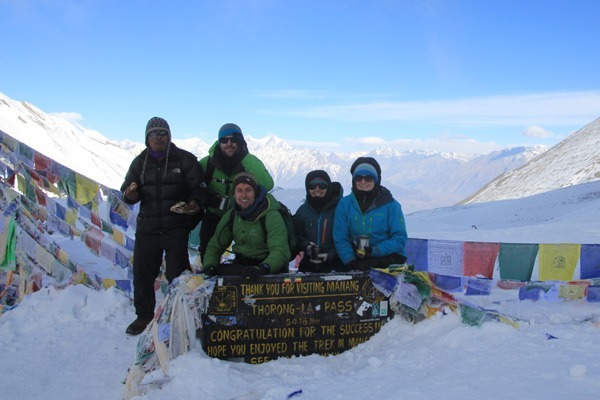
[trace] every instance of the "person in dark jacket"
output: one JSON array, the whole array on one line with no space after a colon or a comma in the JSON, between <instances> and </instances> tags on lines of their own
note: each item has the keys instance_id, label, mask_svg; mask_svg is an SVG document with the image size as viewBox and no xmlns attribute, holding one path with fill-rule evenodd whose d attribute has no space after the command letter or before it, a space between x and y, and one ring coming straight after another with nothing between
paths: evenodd
<instances>
[{"instance_id":1,"label":"person in dark jacket","mask_svg":"<svg viewBox=\"0 0 600 400\"><path fill-rule=\"evenodd\" d=\"M234 207L225 213L218 224L214 235L208 244L203 266L203 272L208 275L240 275L250 280L255 279L262 275L288 271L288 265L291 254L288 242L288 234L285 222L279 211L280 203L262 186L258 185L255 177L250 173L242 172L235 177L233 181L235 203ZM232 262L220 262L221 256L230 245L234 241L232 248L235 258Z\"/></svg>"},{"instance_id":2,"label":"person in dark jacket","mask_svg":"<svg viewBox=\"0 0 600 400\"><path fill-rule=\"evenodd\" d=\"M262 161L254 155L249 153L241 128L237 125L232 123L227 123L220 128L217 141L209 148L209 154L200 160L200 163L205 175L208 197L206 214L202 221L199 234L199 250L202 262L204 261L207 246L216 229L217 224L226 211L231 209L234 205L233 192L233 180L236 175L242 172L247 172L253 174L258 184L266 188L267 192L273 189L274 181Z\"/></svg>"},{"instance_id":3,"label":"person in dark jacket","mask_svg":"<svg viewBox=\"0 0 600 400\"><path fill-rule=\"evenodd\" d=\"M191 153L181 149L171 142L171 132L167 121L158 117L152 117L147 124L145 134L145 143L147 147L132 161L121 188L124 202L130 204L141 203L137 219L133 266L134 303L137 317L126 329L127 334L136 335L142 332L153 318L156 301L154 287L155 280L159 274L164 255L166 270L166 277L169 283L190 267L188 251L188 239L190 230L198 223L197 217L200 213L200 205L205 203L205 189L202 185L203 177L197 158Z\"/></svg>"},{"instance_id":4,"label":"person in dark jacket","mask_svg":"<svg viewBox=\"0 0 600 400\"><path fill-rule=\"evenodd\" d=\"M334 270L339 270L342 265L335 248L332 234L336 207L343 195L343 188L339 182L332 182L329 175L324 170L315 170L308 173L305 179L306 197L305 203L300 206L294 216L294 227L299 249L304 249L304 255L298 268L298 272L330 272Z\"/></svg>"},{"instance_id":5,"label":"person in dark jacket","mask_svg":"<svg viewBox=\"0 0 600 400\"><path fill-rule=\"evenodd\" d=\"M333 235L336 249L341 260L349 270L367 270L371 268L385 268L391 264L404 264L406 260L405 246L407 242L407 234L404 217L400 203L394 199L389 190L381 185L381 169L376 160L371 157L360 157L351 165L352 183L352 193L341 199L336 209Z\"/></svg>"}]
</instances>

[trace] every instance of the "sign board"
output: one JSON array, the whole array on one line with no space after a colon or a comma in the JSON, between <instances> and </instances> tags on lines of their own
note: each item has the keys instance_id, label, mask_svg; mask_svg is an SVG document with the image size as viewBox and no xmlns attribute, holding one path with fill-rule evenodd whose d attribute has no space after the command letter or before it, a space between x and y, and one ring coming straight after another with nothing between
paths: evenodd
<instances>
[{"instance_id":1,"label":"sign board","mask_svg":"<svg viewBox=\"0 0 600 400\"><path fill-rule=\"evenodd\" d=\"M260 363L281 357L316 354L327 355L338 354L367 340L380 330L381 326L393 316L388 306L388 299L373 287L367 271L341 274L288 274L266 276L257 281L250 281L234 276L218 278L207 311L203 316L202 328L198 331L204 350L209 356L227 360L243 361L249 363Z\"/></svg>"}]
</instances>

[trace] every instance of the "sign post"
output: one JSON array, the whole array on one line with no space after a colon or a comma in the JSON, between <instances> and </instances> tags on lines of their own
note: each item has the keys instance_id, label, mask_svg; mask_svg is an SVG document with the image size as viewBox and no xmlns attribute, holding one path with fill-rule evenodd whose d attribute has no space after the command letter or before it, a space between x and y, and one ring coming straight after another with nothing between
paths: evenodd
<instances>
[{"instance_id":1,"label":"sign post","mask_svg":"<svg viewBox=\"0 0 600 400\"><path fill-rule=\"evenodd\" d=\"M378 331L393 315L388 306L388 299L373 287L367 271L341 274L274 275L263 277L257 281L250 281L234 276L218 278L209 305L207 313L203 315L202 329L198 331L204 350L209 356L227 360L243 361L249 363L261 363L280 357L315 354L328 355L338 354L367 340Z\"/></svg>"}]
</instances>

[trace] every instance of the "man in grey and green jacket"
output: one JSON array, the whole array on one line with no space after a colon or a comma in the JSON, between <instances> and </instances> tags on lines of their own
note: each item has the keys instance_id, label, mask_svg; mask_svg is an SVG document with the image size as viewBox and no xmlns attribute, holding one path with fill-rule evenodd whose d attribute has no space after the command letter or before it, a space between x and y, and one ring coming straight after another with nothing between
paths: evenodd
<instances>
[{"instance_id":1,"label":"man in grey and green jacket","mask_svg":"<svg viewBox=\"0 0 600 400\"><path fill-rule=\"evenodd\" d=\"M249 172L255 177L258 185L263 186L267 192L273 188L274 182L262 161L255 156L249 153L241 128L237 124L227 123L220 128L217 141L209 148L209 155L200 160L200 164L204 172L208 195L207 209L200 228L200 242L199 249L203 263L208 243L215 232L217 224L226 211L232 208L234 203L233 194L233 180L236 175L242 172Z\"/></svg>"}]
</instances>

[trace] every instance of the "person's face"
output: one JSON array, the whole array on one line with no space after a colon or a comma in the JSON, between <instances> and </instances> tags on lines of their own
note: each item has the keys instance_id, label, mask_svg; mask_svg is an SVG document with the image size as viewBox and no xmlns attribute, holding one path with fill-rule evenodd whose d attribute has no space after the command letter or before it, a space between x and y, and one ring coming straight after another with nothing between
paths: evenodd
<instances>
[{"instance_id":1,"label":"person's face","mask_svg":"<svg viewBox=\"0 0 600 400\"><path fill-rule=\"evenodd\" d=\"M369 175L359 175L354 178L356 185L357 189L360 191L370 191L374 188L375 184L374 177Z\"/></svg>"},{"instance_id":2,"label":"person's face","mask_svg":"<svg viewBox=\"0 0 600 400\"><path fill-rule=\"evenodd\" d=\"M221 137L219 140L220 147L223 154L228 157L233 157L236 153L238 149L239 137L235 135L231 136Z\"/></svg>"},{"instance_id":3,"label":"person's face","mask_svg":"<svg viewBox=\"0 0 600 400\"><path fill-rule=\"evenodd\" d=\"M247 209L249 207L254 203L255 199L255 193L252 187L245 183L240 183L235 187L234 194L235 200L239 207L243 210Z\"/></svg>"},{"instance_id":4,"label":"person's face","mask_svg":"<svg viewBox=\"0 0 600 400\"><path fill-rule=\"evenodd\" d=\"M310 183L309 186L309 195L314 198L317 197L321 198L326 196L327 190L327 183L323 182L319 182L317 183Z\"/></svg>"},{"instance_id":5,"label":"person's face","mask_svg":"<svg viewBox=\"0 0 600 400\"><path fill-rule=\"evenodd\" d=\"M168 136L168 132L165 130L153 130L148 136L148 144L151 150L155 152L159 152L166 151L168 146L169 141Z\"/></svg>"}]
</instances>

